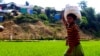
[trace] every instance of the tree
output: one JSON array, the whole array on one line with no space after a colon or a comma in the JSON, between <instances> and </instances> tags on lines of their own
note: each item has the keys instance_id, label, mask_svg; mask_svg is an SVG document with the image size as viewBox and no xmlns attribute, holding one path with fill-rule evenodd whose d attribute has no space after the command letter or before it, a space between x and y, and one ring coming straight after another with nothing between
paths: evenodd
<instances>
[{"instance_id":1,"label":"tree","mask_svg":"<svg viewBox=\"0 0 100 56\"><path fill-rule=\"evenodd\" d=\"M82 13L82 16L85 16L87 18L88 24L86 28L91 29L97 31L98 31L98 27L96 26L97 22L96 21L95 12L94 8L90 7L83 9L81 13Z\"/></svg>"},{"instance_id":2,"label":"tree","mask_svg":"<svg viewBox=\"0 0 100 56\"><path fill-rule=\"evenodd\" d=\"M100 29L100 13L96 14L96 21L99 31Z\"/></svg>"},{"instance_id":3,"label":"tree","mask_svg":"<svg viewBox=\"0 0 100 56\"><path fill-rule=\"evenodd\" d=\"M91 7L87 7L87 5L86 1L82 1L78 4L80 5L82 10L81 9L81 13L83 17L82 16L81 28L86 30L87 31L93 33L91 34L96 35L98 33L99 35L100 31L100 23L99 22L100 14L95 15L97 14L95 14L95 9ZM87 24L87 22L88 22L88 23ZM83 31L84 31L84 30L83 29ZM96 33L96 34L95 34L95 33Z\"/></svg>"},{"instance_id":4,"label":"tree","mask_svg":"<svg viewBox=\"0 0 100 56\"><path fill-rule=\"evenodd\" d=\"M41 13L43 14L39 14L39 18L42 20L48 20L48 16L47 18L46 14Z\"/></svg>"},{"instance_id":5,"label":"tree","mask_svg":"<svg viewBox=\"0 0 100 56\"><path fill-rule=\"evenodd\" d=\"M99 12L96 16L96 21L99 22L100 22L100 14Z\"/></svg>"},{"instance_id":6,"label":"tree","mask_svg":"<svg viewBox=\"0 0 100 56\"><path fill-rule=\"evenodd\" d=\"M47 16L48 17L50 22L52 23L56 22L55 21L54 17L57 12L55 9L56 8L50 7L46 7L45 12Z\"/></svg>"},{"instance_id":7,"label":"tree","mask_svg":"<svg viewBox=\"0 0 100 56\"><path fill-rule=\"evenodd\" d=\"M87 18L89 16L90 17L91 15L91 19L94 20L95 20L95 9L91 7L90 7L85 10L86 12Z\"/></svg>"},{"instance_id":8,"label":"tree","mask_svg":"<svg viewBox=\"0 0 100 56\"><path fill-rule=\"evenodd\" d=\"M83 16L81 22L81 24L87 25L88 23L87 18Z\"/></svg>"},{"instance_id":9,"label":"tree","mask_svg":"<svg viewBox=\"0 0 100 56\"><path fill-rule=\"evenodd\" d=\"M41 13L41 9L44 9L42 7L38 6L35 5L33 9L37 14L40 14Z\"/></svg>"},{"instance_id":10,"label":"tree","mask_svg":"<svg viewBox=\"0 0 100 56\"><path fill-rule=\"evenodd\" d=\"M29 2L27 0L25 3L26 6L29 6Z\"/></svg>"},{"instance_id":11,"label":"tree","mask_svg":"<svg viewBox=\"0 0 100 56\"><path fill-rule=\"evenodd\" d=\"M87 7L87 2L85 1L81 1L79 4L79 5L81 8L82 9L88 8Z\"/></svg>"},{"instance_id":12,"label":"tree","mask_svg":"<svg viewBox=\"0 0 100 56\"><path fill-rule=\"evenodd\" d=\"M83 29L87 29L88 22L86 17L84 16L83 16L81 22L80 23L80 27L83 31Z\"/></svg>"}]
</instances>

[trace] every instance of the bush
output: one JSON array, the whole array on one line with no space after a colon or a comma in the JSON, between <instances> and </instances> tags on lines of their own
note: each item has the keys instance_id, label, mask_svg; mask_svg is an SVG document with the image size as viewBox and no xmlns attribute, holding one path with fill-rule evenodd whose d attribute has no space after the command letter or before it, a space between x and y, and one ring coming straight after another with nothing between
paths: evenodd
<instances>
[{"instance_id":1,"label":"bush","mask_svg":"<svg viewBox=\"0 0 100 56\"><path fill-rule=\"evenodd\" d=\"M29 23L33 23L38 21L37 15L34 15L24 14L21 16L16 18L15 22L18 23L27 23L25 22Z\"/></svg>"},{"instance_id":2,"label":"bush","mask_svg":"<svg viewBox=\"0 0 100 56\"><path fill-rule=\"evenodd\" d=\"M39 18L42 20L47 20L49 18L45 15L47 14L39 14Z\"/></svg>"},{"instance_id":3,"label":"bush","mask_svg":"<svg viewBox=\"0 0 100 56\"><path fill-rule=\"evenodd\" d=\"M49 21L44 21L45 26L46 25L49 25Z\"/></svg>"},{"instance_id":4,"label":"bush","mask_svg":"<svg viewBox=\"0 0 100 56\"><path fill-rule=\"evenodd\" d=\"M88 23L87 18L83 16L81 22L81 24L87 25Z\"/></svg>"},{"instance_id":5,"label":"bush","mask_svg":"<svg viewBox=\"0 0 100 56\"><path fill-rule=\"evenodd\" d=\"M44 39L46 40L51 40L55 39L51 36L50 36L46 38Z\"/></svg>"}]
</instances>

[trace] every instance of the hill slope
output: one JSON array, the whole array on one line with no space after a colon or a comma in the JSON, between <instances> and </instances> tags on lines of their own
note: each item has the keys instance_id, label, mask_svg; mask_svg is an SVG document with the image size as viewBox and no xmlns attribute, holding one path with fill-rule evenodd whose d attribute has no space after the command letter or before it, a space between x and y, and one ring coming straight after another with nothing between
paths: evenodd
<instances>
[{"instance_id":1,"label":"hill slope","mask_svg":"<svg viewBox=\"0 0 100 56\"><path fill-rule=\"evenodd\" d=\"M64 39L67 35L65 27L61 24L61 26L59 26L55 24L54 26L46 25L42 22L40 21L37 22L32 24L33 23L27 23L17 24L12 21L7 21L3 23L3 25L5 28L3 32L0 32L0 39L6 39L10 40L15 39L21 39L25 40L36 39L42 39L40 40L45 39ZM90 39L90 36L87 35L81 32L80 31L81 38L84 39Z\"/></svg>"}]
</instances>

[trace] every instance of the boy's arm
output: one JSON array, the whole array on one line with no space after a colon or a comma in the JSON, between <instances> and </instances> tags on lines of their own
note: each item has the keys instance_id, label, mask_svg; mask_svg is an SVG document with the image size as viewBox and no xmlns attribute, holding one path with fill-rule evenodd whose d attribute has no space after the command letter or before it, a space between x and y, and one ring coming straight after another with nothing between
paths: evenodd
<instances>
[{"instance_id":1,"label":"boy's arm","mask_svg":"<svg viewBox=\"0 0 100 56\"><path fill-rule=\"evenodd\" d=\"M65 26L67 26L67 23L64 17L64 12L63 10L62 14L61 18L62 16L62 20Z\"/></svg>"}]
</instances>

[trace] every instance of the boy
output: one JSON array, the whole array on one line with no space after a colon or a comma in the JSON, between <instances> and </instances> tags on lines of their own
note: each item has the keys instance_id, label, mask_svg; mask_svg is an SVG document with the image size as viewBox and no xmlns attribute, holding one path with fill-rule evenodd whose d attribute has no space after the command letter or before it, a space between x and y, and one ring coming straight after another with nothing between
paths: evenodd
<instances>
[{"instance_id":1,"label":"boy","mask_svg":"<svg viewBox=\"0 0 100 56\"><path fill-rule=\"evenodd\" d=\"M67 22L64 17L64 15L62 19L64 24L65 24L67 30L68 36L66 40L66 41L67 44L65 44L69 46L68 50L65 54L64 56L84 56L84 55L81 48L80 41L79 30L78 25L74 22L77 20L77 16L71 13L67 15L66 14Z\"/></svg>"}]
</instances>

